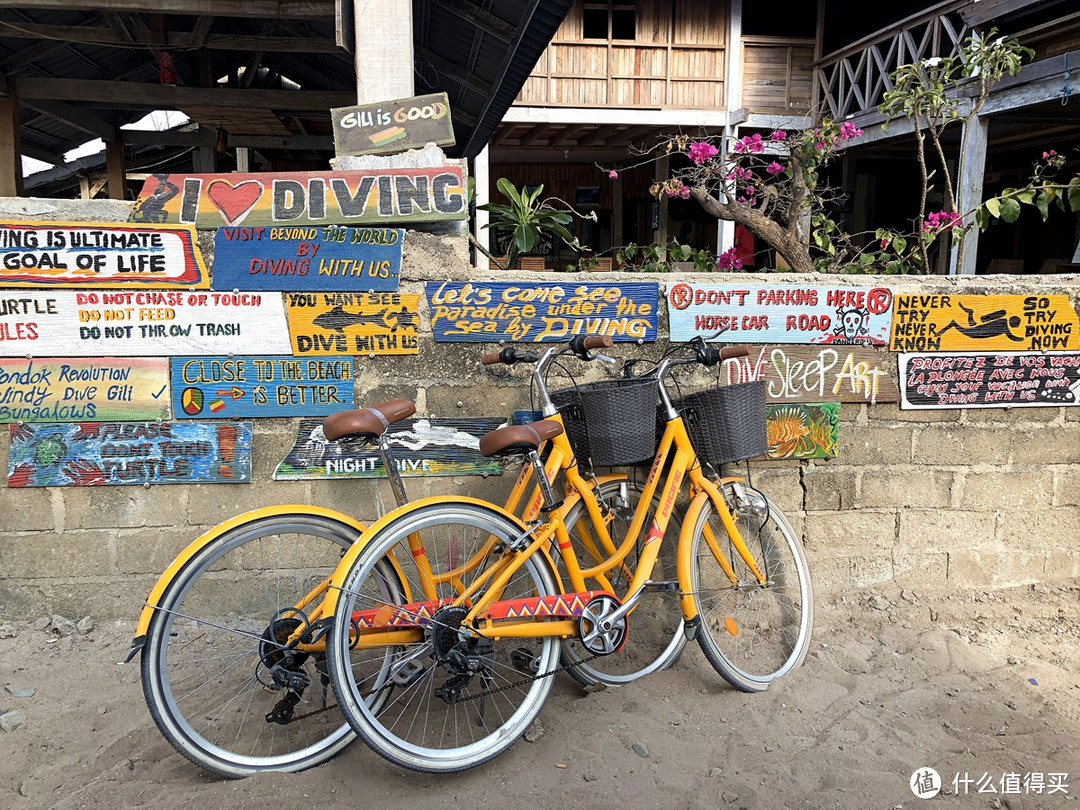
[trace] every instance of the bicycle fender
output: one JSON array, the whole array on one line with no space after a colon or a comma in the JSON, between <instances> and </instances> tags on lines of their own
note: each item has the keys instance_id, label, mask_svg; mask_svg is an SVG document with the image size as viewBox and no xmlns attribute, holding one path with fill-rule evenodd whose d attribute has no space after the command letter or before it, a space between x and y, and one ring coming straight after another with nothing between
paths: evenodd
<instances>
[{"instance_id":1,"label":"bicycle fender","mask_svg":"<svg viewBox=\"0 0 1080 810\"><path fill-rule=\"evenodd\" d=\"M681 587L680 600L684 619L689 627L696 627L698 614L693 595L694 587L692 577L692 550L693 530L705 505L711 500L708 492L700 492L691 502L684 517L677 552L677 577Z\"/></svg>"},{"instance_id":2,"label":"bicycle fender","mask_svg":"<svg viewBox=\"0 0 1080 810\"><path fill-rule=\"evenodd\" d=\"M261 508L238 515L219 524L198 537L175 558L161 575L148 596L139 617L131 649L123 663L129 662L143 648L148 627L162 595L186 564L206 546L224 533L244 523L264 518L300 512L328 518L344 523L357 531L358 536L364 532L366 526L345 514L333 510L307 505L287 504Z\"/></svg>"},{"instance_id":3,"label":"bicycle fender","mask_svg":"<svg viewBox=\"0 0 1080 810\"><path fill-rule=\"evenodd\" d=\"M355 543L347 550L330 581L328 589L341 594L345 577L355 561L377 534L392 521L412 511L434 504L448 502L446 496L437 495L411 502L388 513L366 529ZM486 500L464 496L455 496L451 503L466 503L482 507L510 520L519 527L522 532L527 531L527 527L514 515ZM335 599L323 616L324 620L332 617L337 606Z\"/></svg>"}]
</instances>

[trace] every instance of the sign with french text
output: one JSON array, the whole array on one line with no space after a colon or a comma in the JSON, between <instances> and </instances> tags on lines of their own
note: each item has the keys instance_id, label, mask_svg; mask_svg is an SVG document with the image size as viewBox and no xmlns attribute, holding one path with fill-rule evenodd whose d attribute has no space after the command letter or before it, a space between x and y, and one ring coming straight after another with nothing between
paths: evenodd
<instances>
[{"instance_id":1,"label":"sign with french text","mask_svg":"<svg viewBox=\"0 0 1080 810\"><path fill-rule=\"evenodd\" d=\"M788 285L748 286L678 282L668 286L668 302L671 342L685 342L699 336L707 341L861 345L887 345L892 299L891 289L880 287L796 287Z\"/></svg>"},{"instance_id":2,"label":"sign with french text","mask_svg":"<svg viewBox=\"0 0 1080 810\"><path fill-rule=\"evenodd\" d=\"M506 419L491 417L476 418L406 419L390 425L387 434L399 471L404 476L429 476L500 475L503 467L499 460L483 456L479 449L479 440L485 434L505 424ZM351 438L328 442L323 432L321 420L303 419L300 423L296 442L274 473L274 480L350 478L377 478L387 476L380 455L374 444Z\"/></svg>"},{"instance_id":3,"label":"sign with french text","mask_svg":"<svg viewBox=\"0 0 1080 810\"><path fill-rule=\"evenodd\" d=\"M576 335L607 335L618 341L656 341L659 288L655 283L446 282L426 282L426 292L435 342L551 342L566 341Z\"/></svg>"},{"instance_id":4,"label":"sign with french text","mask_svg":"<svg viewBox=\"0 0 1080 810\"><path fill-rule=\"evenodd\" d=\"M273 417L323 416L353 407L352 359L305 359L273 356L223 357L172 357L171 362L173 402L173 413L177 419L219 419Z\"/></svg>"},{"instance_id":5,"label":"sign with french text","mask_svg":"<svg viewBox=\"0 0 1080 810\"><path fill-rule=\"evenodd\" d=\"M151 420L169 417L168 360L163 358L126 359L103 357L84 359L72 358L0 359L0 422L34 422Z\"/></svg>"},{"instance_id":6,"label":"sign with french text","mask_svg":"<svg viewBox=\"0 0 1080 810\"><path fill-rule=\"evenodd\" d=\"M131 422L83 422L11 425L8 482L10 488L203 483L246 483L250 481L252 423L248 422L217 423Z\"/></svg>"},{"instance_id":7,"label":"sign with french text","mask_svg":"<svg viewBox=\"0 0 1080 810\"><path fill-rule=\"evenodd\" d=\"M449 100L447 93L436 93L357 106L331 109L336 151L337 156L392 153L423 146L430 141L439 146L453 146L456 142L452 125Z\"/></svg>"},{"instance_id":8,"label":"sign with french text","mask_svg":"<svg viewBox=\"0 0 1080 810\"><path fill-rule=\"evenodd\" d=\"M1053 353L1000 352L987 354L942 352L930 354L900 354L899 363L903 409L937 409L1015 407L1051 407L1074 406L1080 404L1080 353Z\"/></svg>"},{"instance_id":9,"label":"sign with french text","mask_svg":"<svg viewBox=\"0 0 1080 810\"><path fill-rule=\"evenodd\" d=\"M778 405L766 404L766 421L768 448L767 459L794 459L831 458L837 455L840 403L803 403Z\"/></svg>"},{"instance_id":10,"label":"sign with french text","mask_svg":"<svg viewBox=\"0 0 1080 810\"><path fill-rule=\"evenodd\" d=\"M137 223L178 223L204 228L251 226L296 226L340 224L384 226L393 223L463 220L469 214L463 169L456 165L434 168L404 168L364 171L202 174L154 174L146 180L129 221Z\"/></svg>"},{"instance_id":11,"label":"sign with french text","mask_svg":"<svg viewBox=\"0 0 1080 810\"><path fill-rule=\"evenodd\" d=\"M890 371L894 366L890 356L882 350L860 345L830 344L826 346L793 344L756 346L748 356L724 360L720 375L730 384L766 379L766 398L770 402L819 402L825 399L843 402L859 402L869 404L900 401L900 393Z\"/></svg>"},{"instance_id":12,"label":"sign with french text","mask_svg":"<svg viewBox=\"0 0 1080 810\"><path fill-rule=\"evenodd\" d=\"M211 291L88 291L83 292L65 291L23 291L0 295L0 356L106 356L115 357L227 354L241 345L257 346L268 353L287 354L291 351L281 293L222 293Z\"/></svg>"},{"instance_id":13,"label":"sign with french text","mask_svg":"<svg viewBox=\"0 0 1080 810\"><path fill-rule=\"evenodd\" d=\"M58 286L108 288L136 287L163 288L182 286L186 288L207 288L209 279L192 227L138 226L111 223L19 222L0 222L0 286L41 287Z\"/></svg>"},{"instance_id":14,"label":"sign with french text","mask_svg":"<svg viewBox=\"0 0 1080 810\"><path fill-rule=\"evenodd\" d=\"M1074 351L1080 348L1080 326L1077 315L1067 295L972 295L929 294L925 295L897 295L892 320L890 349L899 352L974 351L1024 351L1047 350Z\"/></svg>"},{"instance_id":15,"label":"sign with french text","mask_svg":"<svg viewBox=\"0 0 1080 810\"><path fill-rule=\"evenodd\" d=\"M262 227L217 228L215 236L213 287L220 290L345 291L370 292L394 291L398 289L404 230L389 228L363 228L328 226Z\"/></svg>"},{"instance_id":16,"label":"sign with french text","mask_svg":"<svg viewBox=\"0 0 1080 810\"><path fill-rule=\"evenodd\" d=\"M311 355L418 354L417 334L419 295L395 293L286 293L289 327L292 343L292 353L299 356Z\"/></svg>"}]
</instances>

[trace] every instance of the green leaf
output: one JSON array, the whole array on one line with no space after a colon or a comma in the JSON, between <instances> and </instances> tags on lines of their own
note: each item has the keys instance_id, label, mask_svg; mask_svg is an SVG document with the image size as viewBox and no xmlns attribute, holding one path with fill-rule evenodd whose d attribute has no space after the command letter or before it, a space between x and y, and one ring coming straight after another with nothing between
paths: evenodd
<instances>
[{"instance_id":1,"label":"green leaf","mask_svg":"<svg viewBox=\"0 0 1080 810\"><path fill-rule=\"evenodd\" d=\"M997 218L1001 216L1000 207L1001 209L1001 202L998 198L993 198L985 202L985 208L992 217Z\"/></svg>"},{"instance_id":2,"label":"green leaf","mask_svg":"<svg viewBox=\"0 0 1080 810\"><path fill-rule=\"evenodd\" d=\"M975 213L975 220L977 225L981 231L985 231L988 226L991 219L991 216L985 205L978 208Z\"/></svg>"},{"instance_id":3,"label":"green leaf","mask_svg":"<svg viewBox=\"0 0 1080 810\"><path fill-rule=\"evenodd\" d=\"M1012 223L1016 221L1020 215L1021 207L1019 203L1015 200L1010 198L1002 200L1000 208L1002 220L1008 223Z\"/></svg>"},{"instance_id":4,"label":"green leaf","mask_svg":"<svg viewBox=\"0 0 1080 810\"><path fill-rule=\"evenodd\" d=\"M501 193L517 205L523 204L523 200L512 183L506 178L500 178L497 182L497 187Z\"/></svg>"},{"instance_id":5,"label":"green leaf","mask_svg":"<svg viewBox=\"0 0 1080 810\"><path fill-rule=\"evenodd\" d=\"M1067 193L1070 211L1075 211L1080 210L1080 183L1074 184L1070 183Z\"/></svg>"},{"instance_id":6,"label":"green leaf","mask_svg":"<svg viewBox=\"0 0 1080 810\"><path fill-rule=\"evenodd\" d=\"M1048 211L1050 199L1051 199L1045 190L1040 192L1035 201L1035 205L1038 209L1044 221L1046 221L1048 217Z\"/></svg>"},{"instance_id":7,"label":"green leaf","mask_svg":"<svg viewBox=\"0 0 1080 810\"><path fill-rule=\"evenodd\" d=\"M907 241L905 238L897 236L892 241L892 246L894 250L898 253L902 253L906 250L907 246Z\"/></svg>"}]
</instances>

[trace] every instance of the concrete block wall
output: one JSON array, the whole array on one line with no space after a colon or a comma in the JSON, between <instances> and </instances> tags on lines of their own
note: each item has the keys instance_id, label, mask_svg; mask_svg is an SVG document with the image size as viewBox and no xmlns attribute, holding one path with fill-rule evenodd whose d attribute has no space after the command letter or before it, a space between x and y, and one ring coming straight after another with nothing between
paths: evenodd
<instances>
[{"instance_id":1,"label":"concrete block wall","mask_svg":"<svg viewBox=\"0 0 1080 810\"><path fill-rule=\"evenodd\" d=\"M1075 577L1080 574L1080 407L903 411L895 404L845 404L841 410L839 456L831 460L766 462L754 465L753 478L788 514L806 543L817 593L823 596L876 585L923 589L986 588ZM252 484L30 489L0 488L0 617L32 617L53 613L133 618L160 572L185 545L218 522L256 507L283 503L316 504L370 521L394 505L385 483L372 480L276 482L271 474L296 437L296 420L255 420ZM491 344L434 344L422 295L419 355L354 358L355 398L359 406L396 397L412 397L423 415L504 415L529 405L528 369L479 366L478 355L494 348ZM887 285L896 292L1016 294L1068 293L1075 306L1080 295L1080 277L881 278L724 275L696 279L750 284ZM464 239L410 231L406 238L401 291L422 293L426 280L492 280L494 272L469 269ZM458 492L502 501L514 478L513 476L405 479L411 496ZM65 207L50 201L19 201L25 212L0 203L3 218L105 221L123 217L92 205ZM614 355L658 357L667 347L667 311L661 305L659 342L649 345L618 344ZM669 281L670 277L592 273L586 280ZM0 429L0 466L8 467L9 432ZM206 232L199 241L211 265L212 234ZM537 281L537 275L499 274L499 280ZM601 364L593 364L578 380L604 376ZM572 283L580 277L550 275L551 283ZM701 371L686 384L704 384L708 375Z\"/></svg>"}]
</instances>

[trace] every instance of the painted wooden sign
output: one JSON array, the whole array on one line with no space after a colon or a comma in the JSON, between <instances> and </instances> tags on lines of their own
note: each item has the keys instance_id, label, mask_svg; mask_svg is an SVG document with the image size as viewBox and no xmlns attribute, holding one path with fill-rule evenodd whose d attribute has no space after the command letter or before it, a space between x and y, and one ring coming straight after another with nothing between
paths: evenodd
<instances>
[{"instance_id":1,"label":"painted wooden sign","mask_svg":"<svg viewBox=\"0 0 1080 810\"><path fill-rule=\"evenodd\" d=\"M189 288L207 288L209 280L201 254L195 242L194 229L189 227L138 226L110 223L23 222L0 222L0 286L88 286L114 288L130 287L163 288L178 286Z\"/></svg>"},{"instance_id":2,"label":"painted wooden sign","mask_svg":"<svg viewBox=\"0 0 1080 810\"><path fill-rule=\"evenodd\" d=\"M578 334L611 336L616 341L656 341L658 285L650 283L598 283L576 284L513 282L427 282L426 290L435 342L493 342L501 340L523 342L544 342L565 341Z\"/></svg>"},{"instance_id":3,"label":"painted wooden sign","mask_svg":"<svg viewBox=\"0 0 1080 810\"><path fill-rule=\"evenodd\" d=\"M1080 404L1080 353L1047 354L1016 352L1003 352L984 354L944 353L926 354L900 354L899 364L903 398L901 404L903 409L941 409L1007 407L1048 407L1075 406Z\"/></svg>"},{"instance_id":4,"label":"painted wooden sign","mask_svg":"<svg viewBox=\"0 0 1080 810\"><path fill-rule=\"evenodd\" d=\"M388 432L392 449L400 472L404 476L445 476L501 474L502 468L498 460L480 455L479 440L484 434L505 424L505 419L492 417L452 419L406 419L391 425ZM386 475L379 452L373 444L352 439L328 442L323 433L321 420L303 419L300 424L296 442L274 473L274 480L346 478L378 478Z\"/></svg>"},{"instance_id":5,"label":"painted wooden sign","mask_svg":"<svg viewBox=\"0 0 1080 810\"><path fill-rule=\"evenodd\" d=\"M392 291L398 289L404 230L390 228L316 227L267 227L218 228L215 237L213 287L222 290L362 291L367 292Z\"/></svg>"},{"instance_id":6,"label":"painted wooden sign","mask_svg":"<svg viewBox=\"0 0 1080 810\"><path fill-rule=\"evenodd\" d=\"M802 459L835 457L837 453L840 403L811 403L776 405L766 404L766 419L769 459Z\"/></svg>"},{"instance_id":7,"label":"painted wooden sign","mask_svg":"<svg viewBox=\"0 0 1080 810\"><path fill-rule=\"evenodd\" d=\"M846 287L741 286L677 282L668 287L671 342L686 342L699 335L707 341L861 345L887 345L892 294L888 288Z\"/></svg>"},{"instance_id":8,"label":"painted wooden sign","mask_svg":"<svg viewBox=\"0 0 1080 810\"><path fill-rule=\"evenodd\" d=\"M302 359L291 357L256 356L252 357L175 357L171 359L173 403L173 413L177 419L198 418L224 419L229 418L323 416L353 407L352 359Z\"/></svg>"},{"instance_id":9,"label":"painted wooden sign","mask_svg":"<svg viewBox=\"0 0 1080 810\"><path fill-rule=\"evenodd\" d=\"M889 354L871 347L855 345L830 344L825 346L788 345L784 346L768 345L756 348L748 356L725 360L721 367L721 377L729 384L766 379L766 398L772 402L819 402L826 398L842 402L862 402L870 404L900 401L900 393L889 371L894 365Z\"/></svg>"},{"instance_id":10,"label":"painted wooden sign","mask_svg":"<svg viewBox=\"0 0 1080 810\"><path fill-rule=\"evenodd\" d=\"M151 356L227 354L241 345L257 346L268 353L287 354L291 351L281 294L157 291L76 292L72 291L0 293L0 356Z\"/></svg>"},{"instance_id":11,"label":"painted wooden sign","mask_svg":"<svg viewBox=\"0 0 1080 810\"><path fill-rule=\"evenodd\" d=\"M416 147L422 147L430 141L440 146L453 146L456 142L452 125L448 95L444 92L357 106L331 109L336 151L337 156L393 153Z\"/></svg>"},{"instance_id":12,"label":"painted wooden sign","mask_svg":"<svg viewBox=\"0 0 1080 810\"><path fill-rule=\"evenodd\" d=\"M110 358L66 359L39 358L35 359L0 359L0 422L112 421L169 418L168 360L161 358L131 359Z\"/></svg>"},{"instance_id":13,"label":"painted wooden sign","mask_svg":"<svg viewBox=\"0 0 1080 810\"><path fill-rule=\"evenodd\" d=\"M947 351L995 351L1080 350L1080 323L1067 295L967 295L933 294L929 295L897 295L893 314L890 347L893 351L912 352Z\"/></svg>"},{"instance_id":14,"label":"painted wooden sign","mask_svg":"<svg viewBox=\"0 0 1080 810\"><path fill-rule=\"evenodd\" d=\"M298 355L345 355L368 354L393 355L418 353L417 327L419 294L381 293L370 294L348 293L287 293L288 319L292 342L292 353Z\"/></svg>"},{"instance_id":15,"label":"painted wooden sign","mask_svg":"<svg viewBox=\"0 0 1080 810\"><path fill-rule=\"evenodd\" d=\"M145 183L129 221L140 223L181 223L203 228L250 226L299 226L333 224L373 225L377 227L399 222L422 222L466 219L468 212L464 178L460 165L435 168L404 168L388 170L280 173L244 173L189 175L152 175Z\"/></svg>"},{"instance_id":16,"label":"painted wooden sign","mask_svg":"<svg viewBox=\"0 0 1080 810\"><path fill-rule=\"evenodd\" d=\"M211 483L245 483L250 481L252 423L85 422L60 424L10 425L8 487L39 487Z\"/></svg>"}]
</instances>

